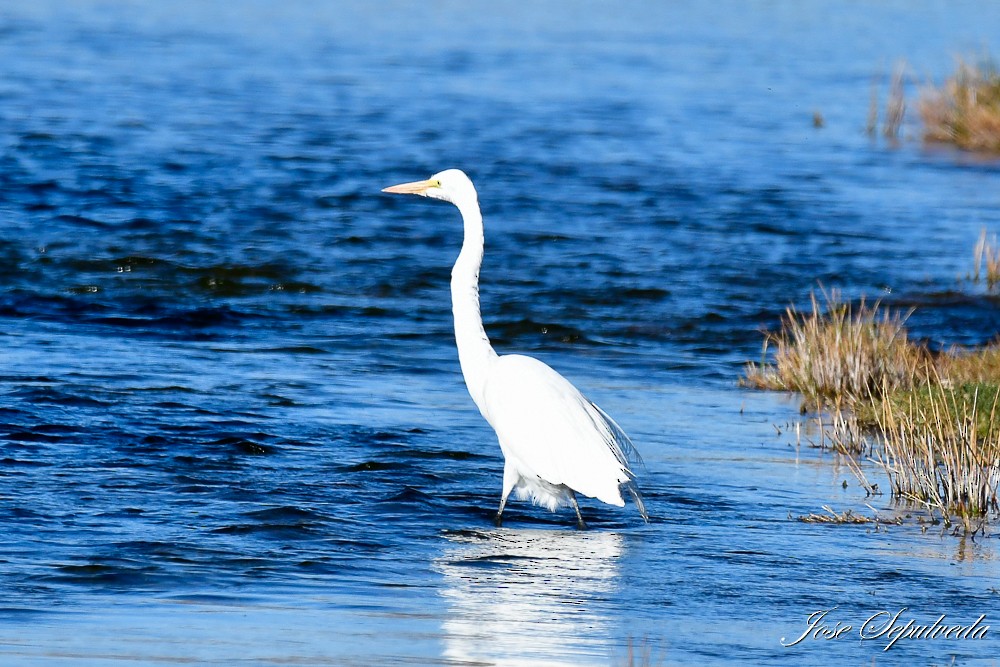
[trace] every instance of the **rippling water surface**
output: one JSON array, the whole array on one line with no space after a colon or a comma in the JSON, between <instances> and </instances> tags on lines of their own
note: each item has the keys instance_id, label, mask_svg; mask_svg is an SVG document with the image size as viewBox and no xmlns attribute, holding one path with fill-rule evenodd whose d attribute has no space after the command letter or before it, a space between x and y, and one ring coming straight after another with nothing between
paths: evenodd
<instances>
[{"instance_id":1,"label":"rippling water surface","mask_svg":"<svg viewBox=\"0 0 1000 667\"><path fill-rule=\"evenodd\" d=\"M848 638L783 648L813 611L838 606L837 620L857 625L881 610L966 623L997 610L997 538L964 540L910 523L888 529L804 524L794 518L829 506L871 514L850 471L784 427L798 417L795 399L736 389L741 363L760 356L760 327L774 327L787 303L804 303L817 283L917 308L911 329L934 345L982 343L1000 330L998 301L963 280L981 227L997 228L998 165L907 141L896 148L863 136L872 77L905 56L920 75L943 76L954 53L999 49L997 7L975 3L584 3L62 2L9 2L0 9L0 526L0 660L5 664L627 664L630 645L636 664L951 662L993 664L1000 627L985 640L885 643ZM385 185L422 178L446 167L463 167L478 184L488 228L482 309L496 348L539 355L617 417L646 456L642 486L653 521L645 526L634 510L584 504L591 531L574 531L572 516L512 503L504 529L492 527L503 465L493 435L468 399L453 347L447 278L462 239L453 208L379 194Z\"/></svg>"}]
</instances>

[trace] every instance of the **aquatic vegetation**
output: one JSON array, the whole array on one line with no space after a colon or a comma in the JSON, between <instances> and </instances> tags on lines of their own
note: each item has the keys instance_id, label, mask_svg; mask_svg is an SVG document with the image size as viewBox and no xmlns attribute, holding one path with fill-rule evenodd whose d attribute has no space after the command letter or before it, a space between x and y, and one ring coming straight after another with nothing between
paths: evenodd
<instances>
[{"instance_id":1,"label":"aquatic vegetation","mask_svg":"<svg viewBox=\"0 0 1000 667\"><path fill-rule=\"evenodd\" d=\"M955 73L939 88L933 86L926 89L922 95L919 104L919 112L924 124L924 139L930 141L951 143L968 150L994 152L1000 152L1000 74L995 63L987 57L977 65L960 59Z\"/></svg>"},{"instance_id":2,"label":"aquatic vegetation","mask_svg":"<svg viewBox=\"0 0 1000 667\"><path fill-rule=\"evenodd\" d=\"M927 356L924 350L908 341L905 326L907 315L880 310L878 303L867 305L863 300L856 307L842 301L837 291L825 294L826 308L821 308L814 292L810 297L812 311L804 313L791 306L787 309L779 332L765 337L765 352L769 345L775 345L774 363L747 364L742 385L764 389L794 391L802 394L806 400L805 406L814 408L824 405L848 407L859 399L885 387L892 389L911 386L924 374Z\"/></svg>"},{"instance_id":3,"label":"aquatic vegetation","mask_svg":"<svg viewBox=\"0 0 1000 667\"><path fill-rule=\"evenodd\" d=\"M906 63L899 63L896 68L892 77L883 128L883 134L885 138L893 140L898 139L900 130L906 115L905 86L904 78L906 70Z\"/></svg>"},{"instance_id":4,"label":"aquatic vegetation","mask_svg":"<svg viewBox=\"0 0 1000 667\"><path fill-rule=\"evenodd\" d=\"M854 514L852 510L848 509L840 513L836 512L826 505L821 507L826 513L824 514L812 513L808 515L798 517L799 521L807 523L859 524L875 523L876 519L860 515Z\"/></svg>"},{"instance_id":5,"label":"aquatic vegetation","mask_svg":"<svg viewBox=\"0 0 1000 667\"><path fill-rule=\"evenodd\" d=\"M895 67L889 85L889 90L885 110L882 116L882 135L891 142L897 142L906 114L906 108L905 89L907 64L901 60ZM869 136L874 138L877 134L879 123L879 96L878 92L882 76L873 76L869 108L866 124L866 131Z\"/></svg>"},{"instance_id":6,"label":"aquatic vegetation","mask_svg":"<svg viewBox=\"0 0 1000 667\"><path fill-rule=\"evenodd\" d=\"M1000 284L1000 249L995 235L988 238L985 227L981 232L974 251L974 272L972 278L974 282L984 281L990 291Z\"/></svg>"},{"instance_id":7,"label":"aquatic vegetation","mask_svg":"<svg viewBox=\"0 0 1000 667\"><path fill-rule=\"evenodd\" d=\"M872 412L865 417L872 420L880 435L881 447L875 451L875 459L887 473L895 497L939 511L947 523L953 517L961 522L966 533L980 530L986 517L1000 513L996 491L1000 480L1000 426L996 422L1000 384L970 384L952 387L936 384L923 386L912 391L888 393L865 407Z\"/></svg>"},{"instance_id":8,"label":"aquatic vegetation","mask_svg":"<svg viewBox=\"0 0 1000 667\"><path fill-rule=\"evenodd\" d=\"M969 349L956 347L941 354L935 359L935 370L941 384L950 385L976 383L995 383L1000 381L1000 344L993 344L979 348Z\"/></svg>"},{"instance_id":9,"label":"aquatic vegetation","mask_svg":"<svg viewBox=\"0 0 1000 667\"><path fill-rule=\"evenodd\" d=\"M894 498L940 512L948 523L955 517L968 533L980 529L988 516L1000 516L997 493L1000 476L1000 427L997 408L1000 401L1000 344L972 350L955 349L933 356L922 346L908 341L904 316L880 311L880 305L850 307L833 294L823 312L814 294L810 314L788 309L780 333L767 335L777 346L773 364L748 364L742 384L752 387L795 391L804 395L806 408L830 410L825 433L832 448L852 456L868 451L887 474ZM869 493L879 493L854 460L853 471Z\"/></svg>"}]
</instances>

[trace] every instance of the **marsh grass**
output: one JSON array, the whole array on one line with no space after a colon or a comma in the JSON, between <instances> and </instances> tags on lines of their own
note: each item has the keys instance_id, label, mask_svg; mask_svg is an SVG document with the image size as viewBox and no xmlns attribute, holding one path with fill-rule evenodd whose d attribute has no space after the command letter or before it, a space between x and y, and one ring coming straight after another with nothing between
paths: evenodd
<instances>
[{"instance_id":1,"label":"marsh grass","mask_svg":"<svg viewBox=\"0 0 1000 667\"><path fill-rule=\"evenodd\" d=\"M988 289L992 290L1000 284L1000 246L997 245L997 236L988 237L985 227L981 232L974 251L974 266L973 281L977 283L981 280L985 282Z\"/></svg>"},{"instance_id":2,"label":"marsh grass","mask_svg":"<svg viewBox=\"0 0 1000 667\"><path fill-rule=\"evenodd\" d=\"M799 521L807 523L859 524L873 523L877 520L873 518L855 514L850 509L838 514L828 506L823 505L822 509L827 513L823 514L812 513L808 515L798 517Z\"/></svg>"},{"instance_id":3,"label":"marsh grass","mask_svg":"<svg viewBox=\"0 0 1000 667\"><path fill-rule=\"evenodd\" d=\"M939 355L935 362L935 370L939 384L952 385L960 384L991 383L1000 382L1000 344L994 344L974 349L954 348Z\"/></svg>"},{"instance_id":4,"label":"marsh grass","mask_svg":"<svg viewBox=\"0 0 1000 667\"><path fill-rule=\"evenodd\" d=\"M1000 74L995 63L987 57L978 64L973 64L963 59L959 59L955 73L939 88L930 86L922 93L919 105L919 112L924 125L924 138L929 141L951 143L968 150L992 152L1000 152Z\"/></svg>"},{"instance_id":5,"label":"marsh grass","mask_svg":"<svg viewBox=\"0 0 1000 667\"><path fill-rule=\"evenodd\" d=\"M906 116L906 100L905 95L907 66L905 61L901 61L895 66L889 82L889 89L884 113L882 117L882 135L888 140L893 143L897 142ZM879 88L884 78L882 74L873 77L872 82L869 109L866 122L866 133L871 137L875 138L879 125Z\"/></svg>"},{"instance_id":6,"label":"marsh grass","mask_svg":"<svg viewBox=\"0 0 1000 667\"><path fill-rule=\"evenodd\" d=\"M774 362L746 365L741 385L764 389L794 391L805 396L804 408L815 409L826 404L839 410L884 387L891 389L912 385L926 366L926 352L908 341L905 326L907 315L880 310L878 303L867 305L863 300L856 306L842 302L837 292L825 293L825 309L821 308L815 293L810 296L811 312L803 313L791 306L785 311L780 332L766 335L764 355L770 345L775 347Z\"/></svg>"},{"instance_id":7,"label":"marsh grass","mask_svg":"<svg viewBox=\"0 0 1000 667\"><path fill-rule=\"evenodd\" d=\"M883 126L883 135L886 139L897 140L905 117L906 108L905 93L905 82L906 64L901 62L896 67L892 77Z\"/></svg>"},{"instance_id":8,"label":"marsh grass","mask_svg":"<svg viewBox=\"0 0 1000 667\"><path fill-rule=\"evenodd\" d=\"M953 388L934 383L909 392L889 392L870 404L871 418L881 436L882 447L875 452L875 459L887 473L895 497L939 511L948 523L953 516L962 523L965 532L974 532L982 527L985 517L998 514L997 486L1000 479L1000 428L996 423L1000 384L964 384Z\"/></svg>"},{"instance_id":9,"label":"marsh grass","mask_svg":"<svg viewBox=\"0 0 1000 667\"><path fill-rule=\"evenodd\" d=\"M955 349L932 356L925 347L909 341L905 327L907 315L880 311L880 304L849 306L834 293L826 295L825 311L813 293L810 313L788 309L778 334L768 334L765 345L775 345L774 363L748 364L741 384L757 388L796 391L804 397L804 408L824 411L824 444L849 456L868 454L886 471L894 498L940 512L947 524L953 516L968 533L981 528L987 516L1000 516L997 495L1000 467L1000 344L972 350ZM854 459L851 468L869 494L879 494ZM815 517L809 522L833 522Z\"/></svg>"},{"instance_id":10,"label":"marsh grass","mask_svg":"<svg viewBox=\"0 0 1000 667\"><path fill-rule=\"evenodd\" d=\"M908 390L899 390L887 393L876 400L862 402L854 407L860 425L877 425L884 433L885 415L894 416L893 423L903 423L911 425L922 432L931 431L940 435L941 420L952 422L962 422L969 429L967 434L971 443L989 441L992 435L1000 434L994 424L997 414L992 408L1000 394L1000 384L982 382L947 386L940 383L924 385ZM983 410L984 402L989 409Z\"/></svg>"}]
</instances>

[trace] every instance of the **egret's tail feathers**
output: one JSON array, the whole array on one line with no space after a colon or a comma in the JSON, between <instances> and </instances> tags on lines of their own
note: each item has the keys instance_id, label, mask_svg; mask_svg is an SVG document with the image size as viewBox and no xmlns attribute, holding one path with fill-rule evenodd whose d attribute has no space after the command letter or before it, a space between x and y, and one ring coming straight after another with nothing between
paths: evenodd
<instances>
[{"instance_id":1,"label":"egret's tail feathers","mask_svg":"<svg viewBox=\"0 0 1000 667\"><path fill-rule=\"evenodd\" d=\"M640 514L646 523L649 523L649 519L642 496L636 485L631 482L625 485L632 497Z\"/></svg>"},{"instance_id":2,"label":"egret's tail feathers","mask_svg":"<svg viewBox=\"0 0 1000 667\"><path fill-rule=\"evenodd\" d=\"M613 440L608 443L621 463L628 468L628 472L633 473L633 466L645 467L641 456L629 437L613 418L597 405L591 402L591 406L596 410L603 419Z\"/></svg>"}]
</instances>

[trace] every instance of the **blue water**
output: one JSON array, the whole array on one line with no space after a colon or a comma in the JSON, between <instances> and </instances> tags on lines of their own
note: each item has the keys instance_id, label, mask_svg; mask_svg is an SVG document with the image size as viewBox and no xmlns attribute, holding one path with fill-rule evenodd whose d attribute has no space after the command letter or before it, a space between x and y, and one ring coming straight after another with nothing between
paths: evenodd
<instances>
[{"instance_id":1,"label":"blue water","mask_svg":"<svg viewBox=\"0 0 1000 667\"><path fill-rule=\"evenodd\" d=\"M898 517L888 498L868 499L842 461L808 445L819 438L792 397L743 391L734 384L744 361L760 357L761 333L819 284L910 308L912 332L935 346L988 341L1000 330L998 299L966 281L980 228L998 229L999 164L920 144L910 121L899 146L864 136L872 80L906 57L915 80L946 75L956 53L1000 51L1000 7L981 3L593 3L133 2L31 0L0 5L0 542L0 665L235 664L626 665L630 644L638 664L993 664L998 649L997 537L959 538L935 526L923 532L915 510L901 526L824 526L795 520L824 506ZM447 278L462 239L457 212L445 205L379 194L382 186L424 178L447 166L464 168L478 185L488 229L482 291L486 327L498 350L535 354L557 368L619 420L645 456L641 485L652 519L646 526L634 510L583 503L590 531L576 531L571 510L553 514L514 501L503 529L492 527L503 465L495 438L468 398L453 347ZM873 613L903 609L919 620L970 623L984 613L997 629L981 640L860 641L856 629ZM801 633L811 612L838 606L832 617L856 627L847 638L780 645Z\"/></svg>"}]
</instances>

